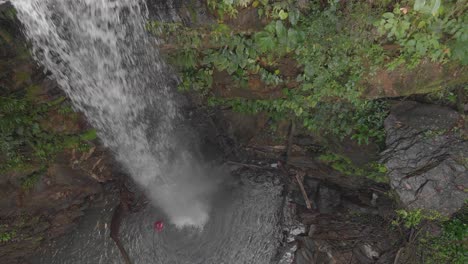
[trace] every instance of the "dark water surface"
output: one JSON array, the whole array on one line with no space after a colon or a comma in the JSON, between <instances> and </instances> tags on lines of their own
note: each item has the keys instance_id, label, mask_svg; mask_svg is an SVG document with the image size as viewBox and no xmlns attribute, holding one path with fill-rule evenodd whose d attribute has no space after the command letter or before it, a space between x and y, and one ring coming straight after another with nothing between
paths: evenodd
<instances>
[{"instance_id":1,"label":"dark water surface","mask_svg":"<svg viewBox=\"0 0 468 264\"><path fill-rule=\"evenodd\" d=\"M281 195L282 188L273 175L259 177L245 172L240 178L240 182L229 190L225 190L216 200L209 220L203 230L187 227L180 229L168 223L160 234L153 231L153 222L165 218L159 209L149 206L136 213L130 214L123 220L120 232L122 242L134 263L193 264L262 264L277 263L276 257L280 246L282 213L284 199ZM32 263L41 264L47 264L124 263L118 250L110 236L110 223L114 206L116 202L109 198L102 206L90 209L75 231L53 242L41 257L34 259Z\"/></svg>"}]
</instances>

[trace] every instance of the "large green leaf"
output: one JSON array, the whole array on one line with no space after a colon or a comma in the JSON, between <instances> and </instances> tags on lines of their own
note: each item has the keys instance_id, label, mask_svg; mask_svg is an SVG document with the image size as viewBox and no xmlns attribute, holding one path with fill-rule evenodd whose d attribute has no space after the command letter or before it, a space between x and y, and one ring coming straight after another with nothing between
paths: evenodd
<instances>
[{"instance_id":1,"label":"large green leaf","mask_svg":"<svg viewBox=\"0 0 468 264\"><path fill-rule=\"evenodd\" d=\"M288 35L286 27L284 26L282 21L281 20L277 20L279 21L276 21L275 30L276 28L276 34L278 38L279 43L283 45L286 45L288 42Z\"/></svg>"},{"instance_id":2,"label":"large green leaf","mask_svg":"<svg viewBox=\"0 0 468 264\"><path fill-rule=\"evenodd\" d=\"M414 6L414 10L417 11L428 14L432 14L433 16L437 16L439 13L441 9L441 0L416 0Z\"/></svg>"},{"instance_id":3,"label":"large green leaf","mask_svg":"<svg viewBox=\"0 0 468 264\"><path fill-rule=\"evenodd\" d=\"M255 35L255 42L257 46L258 49L263 53L273 50L275 47L275 40L271 35L266 32L260 32Z\"/></svg>"}]
</instances>

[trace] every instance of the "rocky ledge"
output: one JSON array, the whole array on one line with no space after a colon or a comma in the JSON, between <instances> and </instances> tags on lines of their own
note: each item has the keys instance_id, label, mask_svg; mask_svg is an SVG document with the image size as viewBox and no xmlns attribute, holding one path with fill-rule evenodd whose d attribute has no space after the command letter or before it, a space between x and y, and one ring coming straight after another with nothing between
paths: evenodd
<instances>
[{"instance_id":1,"label":"rocky ledge","mask_svg":"<svg viewBox=\"0 0 468 264\"><path fill-rule=\"evenodd\" d=\"M394 106L389 116L384 123L387 134L386 142L387 148L382 154L384 162L388 170L388 176L391 182L391 186L397 193L402 203L410 209L420 208L438 211L446 215L450 215L459 210L468 198L468 146L466 126L466 120L454 110L442 106L423 104L415 102L401 102Z\"/></svg>"}]
</instances>

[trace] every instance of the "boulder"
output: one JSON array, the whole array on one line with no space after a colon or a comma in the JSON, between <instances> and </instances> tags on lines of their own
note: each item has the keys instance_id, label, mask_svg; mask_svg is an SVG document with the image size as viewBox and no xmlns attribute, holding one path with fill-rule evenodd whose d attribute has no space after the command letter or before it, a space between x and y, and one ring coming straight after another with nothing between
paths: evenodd
<instances>
[{"instance_id":1,"label":"boulder","mask_svg":"<svg viewBox=\"0 0 468 264\"><path fill-rule=\"evenodd\" d=\"M382 162L386 165L392 188L396 191L402 203L409 209L420 209L436 210L445 215L451 215L462 207L468 196L468 174L467 170L468 142L463 138L464 130L462 118L457 112L449 108L441 106L422 104L415 102L403 102L394 106L385 122L385 127L387 134L386 142L387 148L382 154Z\"/></svg>"}]
</instances>

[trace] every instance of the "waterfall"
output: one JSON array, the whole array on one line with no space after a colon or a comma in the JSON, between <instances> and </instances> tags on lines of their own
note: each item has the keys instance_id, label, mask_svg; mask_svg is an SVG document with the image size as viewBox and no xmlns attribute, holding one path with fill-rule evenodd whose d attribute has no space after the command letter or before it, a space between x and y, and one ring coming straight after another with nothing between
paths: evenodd
<instances>
[{"instance_id":1,"label":"waterfall","mask_svg":"<svg viewBox=\"0 0 468 264\"><path fill-rule=\"evenodd\" d=\"M99 137L107 148L113 151L117 159L138 184L142 186L154 204L165 212L173 224L181 226L189 225L202 227L208 219L210 208L210 195L214 192L216 185L206 167L198 161L189 149L181 143L183 139L177 136L177 125L182 121L174 94L170 86L171 78L155 46L154 40L148 38L145 26L147 11L145 3L139 0L13 0L12 3L18 11L18 16L24 25L26 35L32 41L34 57L47 69L72 101L76 109L84 113L91 125L97 129Z\"/></svg>"}]
</instances>

